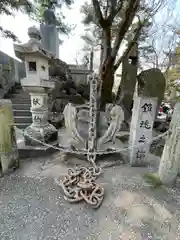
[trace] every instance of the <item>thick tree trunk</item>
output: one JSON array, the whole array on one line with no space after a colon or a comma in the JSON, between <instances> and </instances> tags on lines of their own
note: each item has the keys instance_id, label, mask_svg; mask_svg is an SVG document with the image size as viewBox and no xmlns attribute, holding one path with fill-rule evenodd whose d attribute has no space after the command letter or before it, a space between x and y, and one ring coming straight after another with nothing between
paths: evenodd
<instances>
[{"instance_id":1,"label":"thick tree trunk","mask_svg":"<svg viewBox=\"0 0 180 240\"><path fill-rule=\"evenodd\" d=\"M122 78L118 92L117 100L117 104L121 105L123 107L125 116L125 121L127 121L131 116L131 111L132 107L133 99L136 83L137 70L137 66L136 61L133 65L133 59L131 64L130 65L129 60L130 59L126 58L123 60L122 69Z\"/></svg>"},{"instance_id":2,"label":"thick tree trunk","mask_svg":"<svg viewBox=\"0 0 180 240\"><path fill-rule=\"evenodd\" d=\"M105 73L100 74L101 76L102 83L101 96L101 108L104 108L107 103L111 103L112 101L112 90L114 82L114 77L113 64L112 64L108 66L108 69L106 69Z\"/></svg>"}]
</instances>

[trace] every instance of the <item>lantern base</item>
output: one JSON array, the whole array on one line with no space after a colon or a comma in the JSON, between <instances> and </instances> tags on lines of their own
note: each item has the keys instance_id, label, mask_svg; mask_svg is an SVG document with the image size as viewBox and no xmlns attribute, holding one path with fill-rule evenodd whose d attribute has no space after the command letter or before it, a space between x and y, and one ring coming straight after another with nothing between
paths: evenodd
<instances>
[{"instance_id":1,"label":"lantern base","mask_svg":"<svg viewBox=\"0 0 180 240\"><path fill-rule=\"evenodd\" d=\"M33 125L33 124L27 127L24 131L24 135L25 145L32 146L42 146L43 144L44 143L52 145L56 145L58 142L58 132L56 128L51 124L48 123L46 126L41 127L37 127Z\"/></svg>"}]
</instances>

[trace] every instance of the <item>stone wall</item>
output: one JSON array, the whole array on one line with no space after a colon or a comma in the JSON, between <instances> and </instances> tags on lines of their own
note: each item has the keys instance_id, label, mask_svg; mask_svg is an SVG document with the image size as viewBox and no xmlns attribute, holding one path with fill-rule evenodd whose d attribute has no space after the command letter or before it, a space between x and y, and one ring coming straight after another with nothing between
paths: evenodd
<instances>
[{"instance_id":1,"label":"stone wall","mask_svg":"<svg viewBox=\"0 0 180 240\"><path fill-rule=\"evenodd\" d=\"M81 84L86 85L88 82L88 74L89 76L92 72L90 69L89 71L87 66L79 65L69 65L70 70L72 75L72 77L76 85L80 85Z\"/></svg>"},{"instance_id":2,"label":"stone wall","mask_svg":"<svg viewBox=\"0 0 180 240\"><path fill-rule=\"evenodd\" d=\"M14 61L14 64L17 64L18 73L19 77L19 79L15 79L15 81L19 83L20 81L20 79L24 78L26 75L25 70L25 66L23 62L20 62L10 57L5 53L4 54L1 50L0 53L0 64L5 65L10 65L8 64L12 61ZM13 79L13 76L12 77Z\"/></svg>"}]
</instances>

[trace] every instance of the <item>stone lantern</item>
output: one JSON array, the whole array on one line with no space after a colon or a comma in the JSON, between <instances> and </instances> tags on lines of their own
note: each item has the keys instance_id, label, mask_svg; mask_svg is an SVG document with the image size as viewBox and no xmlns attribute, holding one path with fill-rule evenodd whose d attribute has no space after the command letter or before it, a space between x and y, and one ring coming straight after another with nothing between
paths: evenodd
<instances>
[{"instance_id":1,"label":"stone lantern","mask_svg":"<svg viewBox=\"0 0 180 240\"><path fill-rule=\"evenodd\" d=\"M26 78L21 79L21 84L24 90L29 92L31 100L32 124L24 130L25 144L28 145L41 145L41 143L33 139L36 139L40 141L51 144L57 144L58 136L57 129L52 125L48 121L48 93L55 87L55 83L50 79L49 74L49 64L52 58L53 58L53 54L44 49L41 42L41 35L38 29L34 27L30 27L28 30L28 34L30 39L27 43L23 44L14 44L14 48L16 56L25 62Z\"/></svg>"}]
</instances>

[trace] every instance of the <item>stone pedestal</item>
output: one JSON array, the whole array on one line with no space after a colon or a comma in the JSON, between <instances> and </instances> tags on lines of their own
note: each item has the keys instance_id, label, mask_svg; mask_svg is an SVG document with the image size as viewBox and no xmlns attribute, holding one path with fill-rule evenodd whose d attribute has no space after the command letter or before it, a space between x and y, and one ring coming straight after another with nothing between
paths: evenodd
<instances>
[{"instance_id":1,"label":"stone pedestal","mask_svg":"<svg viewBox=\"0 0 180 240\"><path fill-rule=\"evenodd\" d=\"M136 97L134 100L133 112L132 116L130 132L130 137L129 144L130 148L129 152L130 162L131 166L143 166L147 165L147 159L149 151L150 143L152 139L152 135L153 123L155 118L157 103L157 98L143 97Z\"/></svg>"},{"instance_id":2,"label":"stone pedestal","mask_svg":"<svg viewBox=\"0 0 180 240\"><path fill-rule=\"evenodd\" d=\"M31 99L31 104L32 120L32 124L25 129L24 131L25 143L28 145L33 145L37 146L42 144L40 142L33 140L36 139L42 142L50 144L57 144L58 137L58 133L56 128L48 122L48 94L46 93L36 93L32 92L30 93Z\"/></svg>"}]
</instances>

